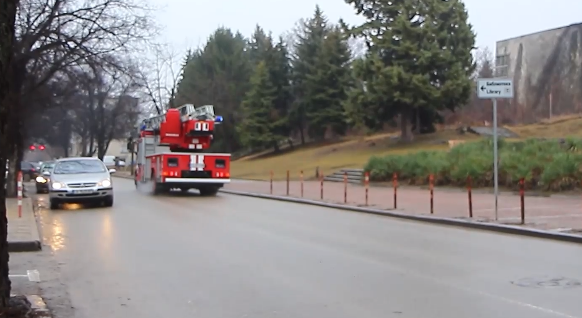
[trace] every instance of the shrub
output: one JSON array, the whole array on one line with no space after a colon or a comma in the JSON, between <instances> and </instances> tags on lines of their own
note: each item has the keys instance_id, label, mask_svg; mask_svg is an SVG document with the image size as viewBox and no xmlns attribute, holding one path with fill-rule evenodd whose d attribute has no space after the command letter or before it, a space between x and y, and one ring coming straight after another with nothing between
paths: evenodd
<instances>
[{"instance_id":1,"label":"shrub","mask_svg":"<svg viewBox=\"0 0 582 318\"><path fill-rule=\"evenodd\" d=\"M400 183L419 185L427 183L429 174L434 174L436 185L446 185L465 186L468 175L472 178L474 187L493 186L493 139L485 139L477 142L463 143L447 151L424 151L402 155L392 155L381 157L376 156L370 158L364 169L370 172L371 181L391 181L393 173L397 172ZM576 188L582 181L582 140L569 139L562 142L532 139L518 142L510 142L500 139L498 143L499 151L499 185L516 189L520 179L524 178L528 189L538 189L556 191L570 190Z\"/></svg>"}]
</instances>

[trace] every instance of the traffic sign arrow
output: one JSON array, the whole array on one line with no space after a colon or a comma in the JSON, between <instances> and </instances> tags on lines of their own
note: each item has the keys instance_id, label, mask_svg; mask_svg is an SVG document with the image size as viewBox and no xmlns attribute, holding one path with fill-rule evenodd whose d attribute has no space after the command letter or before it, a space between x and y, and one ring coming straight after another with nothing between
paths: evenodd
<instances>
[{"instance_id":1,"label":"traffic sign arrow","mask_svg":"<svg viewBox=\"0 0 582 318\"><path fill-rule=\"evenodd\" d=\"M485 91L486 89L486 87L485 86L481 86L481 91Z\"/></svg>"}]
</instances>

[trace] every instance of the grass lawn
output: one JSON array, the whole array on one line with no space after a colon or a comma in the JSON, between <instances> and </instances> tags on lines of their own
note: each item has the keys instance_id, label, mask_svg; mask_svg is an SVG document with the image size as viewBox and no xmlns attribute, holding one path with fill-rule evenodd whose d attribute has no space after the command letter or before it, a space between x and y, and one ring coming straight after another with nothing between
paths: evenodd
<instances>
[{"instance_id":1,"label":"grass lawn","mask_svg":"<svg viewBox=\"0 0 582 318\"><path fill-rule=\"evenodd\" d=\"M292 179L298 179L302 170L306 179L315 177L315 172L317 167L326 175L343 168L362 168L367 162L370 156L378 155L401 154L426 150L449 150L448 140L477 140L481 137L473 135L460 135L454 130L445 130L434 134L418 136L414 143L404 145L396 143L393 138L397 134L383 134L367 137L348 137L336 142L319 145L310 145L280 154L267 156L263 153L242 158L231 163L231 175L235 178L262 180L269 180L271 170L274 175L274 180L284 180L288 169ZM557 117L550 121L527 125L505 127L519 134L520 138L543 138L582 137L582 119L581 115Z\"/></svg>"}]
</instances>

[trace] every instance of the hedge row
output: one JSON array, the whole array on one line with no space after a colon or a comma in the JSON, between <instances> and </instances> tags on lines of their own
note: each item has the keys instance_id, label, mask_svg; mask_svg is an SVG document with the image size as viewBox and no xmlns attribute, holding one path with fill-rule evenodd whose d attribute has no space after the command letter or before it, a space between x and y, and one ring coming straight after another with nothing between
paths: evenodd
<instances>
[{"instance_id":1,"label":"hedge row","mask_svg":"<svg viewBox=\"0 0 582 318\"><path fill-rule=\"evenodd\" d=\"M401 184L422 185L428 183L428 176L433 173L436 185L467 186L467 176L471 176L473 187L488 187L493 185L493 139L486 139L481 141L461 144L454 147L448 151L424 151L403 155L392 155L381 157L371 157L364 169L369 172L371 181L391 181L394 172L398 173L398 179ZM579 187L582 181L582 140L570 139L559 141L538 140L534 139L518 142L510 142L500 139L498 143L499 147L499 184L504 187L517 188L520 179L525 178L526 189L536 189L550 191L562 191L571 190Z\"/></svg>"}]
</instances>

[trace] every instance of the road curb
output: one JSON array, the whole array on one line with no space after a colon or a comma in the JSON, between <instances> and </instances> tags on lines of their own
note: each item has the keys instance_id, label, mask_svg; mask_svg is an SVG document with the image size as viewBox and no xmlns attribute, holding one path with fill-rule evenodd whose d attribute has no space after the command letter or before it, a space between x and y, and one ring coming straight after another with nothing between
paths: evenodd
<instances>
[{"instance_id":1,"label":"road curb","mask_svg":"<svg viewBox=\"0 0 582 318\"><path fill-rule=\"evenodd\" d=\"M27 205L31 210L33 221L32 223L33 225L31 230L32 240L26 241L7 241L8 248L8 252L36 252L42 250L42 244L40 239L41 235L39 221L37 215L35 206L32 201L32 198L28 197L23 199L23 204Z\"/></svg>"},{"instance_id":2,"label":"road curb","mask_svg":"<svg viewBox=\"0 0 582 318\"><path fill-rule=\"evenodd\" d=\"M289 202L338 209L355 212L371 214L427 223L446 225L464 228L468 228L508 234L525 236L582 244L582 236L534 229L530 229L517 226L480 222L430 216L405 214L400 212L343 205L312 200L291 197L262 194L231 190L221 189L220 192L227 194Z\"/></svg>"},{"instance_id":3,"label":"road curb","mask_svg":"<svg viewBox=\"0 0 582 318\"><path fill-rule=\"evenodd\" d=\"M8 252L33 252L40 251L42 250L42 246L40 241L12 241L8 242Z\"/></svg>"}]
</instances>

